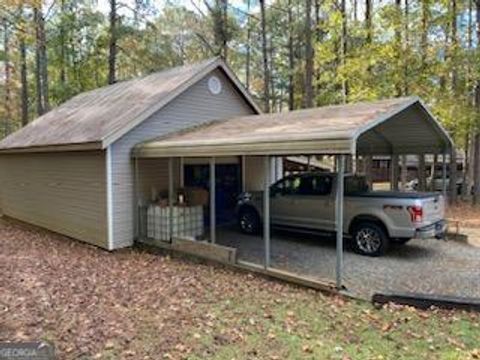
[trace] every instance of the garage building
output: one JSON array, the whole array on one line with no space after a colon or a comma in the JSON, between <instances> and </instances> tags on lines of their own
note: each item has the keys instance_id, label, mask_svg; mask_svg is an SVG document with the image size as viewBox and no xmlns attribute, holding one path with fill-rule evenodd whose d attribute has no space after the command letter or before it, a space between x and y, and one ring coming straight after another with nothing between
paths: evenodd
<instances>
[{"instance_id":1,"label":"garage building","mask_svg":"<svg viewBox=\"0 0 480 360\"><path fill-rule=\"evenodd\" d=\"M132 245L135 236L134 195L134 166L131 157L131 149L139 143L210 121L235 116L257 114L261 111L230 69L218 57L196 64L183 66L152 74L142 78L121 82L78 95L4 139L0 144L0 208L4 215L29 223L111 250ZM167 180L166 170L155 162L145 161L144 171L149 173L157 188L162 188Z\"/></svg>"}]
</instances>

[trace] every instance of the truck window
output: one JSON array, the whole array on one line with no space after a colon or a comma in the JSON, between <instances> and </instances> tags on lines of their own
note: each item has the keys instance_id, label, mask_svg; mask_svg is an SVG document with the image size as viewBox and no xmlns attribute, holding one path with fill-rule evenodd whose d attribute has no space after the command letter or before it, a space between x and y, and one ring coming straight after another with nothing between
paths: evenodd
<instances>
[{"instance_id":1,"label":"truck window","mask_svg":"<svg viewBox=\"0 0 480 360\"><path fill-rule=\"evenodd\" d=\"M368 184L367 183L365 177L359 176L349 176L345 178L345 193L348 194L363 192L365 192L369 190Z\"/></svg>"},{"instance_id":2,"label":"truck window","mask_svg":"<svg viewBox=\"0 0 480 360\"><path fill-rule=\"evenodd\" d=\"M320 196L327 195L331 193L332 185L332 178L328 176L306 176L301 178L300 185L298 191L298 195L313 195Z\"/></svg>"},{"instance_id":3,"label":"truck window","mask_svg":"<svg viewBox=\"0 0 480 360\"><path fill-rule=\"evenodd\" d=\"M272 194L291 195L297 194L299 190L301 179L298 177L289 177L273 185L271 190Z\"/></svg>"}]
</instances>

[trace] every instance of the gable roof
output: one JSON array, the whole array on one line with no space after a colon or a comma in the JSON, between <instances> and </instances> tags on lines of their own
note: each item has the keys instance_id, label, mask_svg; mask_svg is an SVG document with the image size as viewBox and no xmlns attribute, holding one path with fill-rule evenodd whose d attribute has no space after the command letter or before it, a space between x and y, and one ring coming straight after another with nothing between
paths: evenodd
<instances>
[{"instance_id":1,"label":"gable roof","mask_svg":"<svg viewBox=\"0 0 480 360\"><path fill-rule=\"evenodd\" d=\"M359 154L363 155L437 153L443 152L453 146L451 138L418 97L406 97L369 102L321 107L287 112L245 116L221 120L217 120L183 131L166 135L137 145L134 151L135 156L142 157L211 156L254 155L330 154Z\"/></svg>"},{"instance_id":2,"label":"gable roof","mask_svg":"<svg viewBox=\"0 0 480 360\"><path fill-rule=\"evenodd\" d=\"M83 93L76 96L54 109L38 118L23 128L3 139L0 143L0 151L16 152L20 151L104 149L171 101L213 70L220 68L233 83L245 100L257 113L262 112L240 82L224 62L218 58L214 58L198 63L172 68L143 77L121 82Z\"/></svg>"}]
</instances>

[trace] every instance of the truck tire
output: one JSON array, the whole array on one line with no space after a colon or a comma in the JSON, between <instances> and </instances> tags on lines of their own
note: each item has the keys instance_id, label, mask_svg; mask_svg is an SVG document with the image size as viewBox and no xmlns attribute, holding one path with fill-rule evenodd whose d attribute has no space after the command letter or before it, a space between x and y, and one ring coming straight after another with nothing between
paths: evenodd
<instances>
[{"instance_id":1,"label":"truck tire","mask_svg":"<svg viewBox=\"0 0 480 360\"><path fill-rule=\"evenodd\" d=\"M248 235L254 235L260 233L261 223L260 218L256 210L250 207L247 207L240 209L238 219L238 225L241 232Z\"/></svg>"},{"instance_id":2,"label":"truck tire","mask_svg":"<svg viewBox=\"0 0 480 360\"><path fill-rule=\"evenodd\" d=\"M388 249L390 245L390 240L382 227L374 222L365 221L357 224L354 228L352 234L352 247L355 252L362 255L375 257L383 255Z\"/></svg>"}]
</instances>

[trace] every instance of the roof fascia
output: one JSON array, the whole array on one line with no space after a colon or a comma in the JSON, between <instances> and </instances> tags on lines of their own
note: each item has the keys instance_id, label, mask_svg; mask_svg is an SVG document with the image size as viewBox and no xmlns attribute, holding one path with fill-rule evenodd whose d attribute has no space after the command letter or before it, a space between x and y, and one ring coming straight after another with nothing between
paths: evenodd
<instances>
[{"instance_id":1,"label":"roof fascia","mask_svg":"<svg viewBox=\"0 0 480 360\"><path fill-rule=\"evenodd\" d=\"M32 153L51 152L83 151L102 150L102 142L87 142L89 143L69 144L50 145L42 146L20 147L14 148L10 148L0 149L0 154Z\"/></svg>"}]
</instances>

